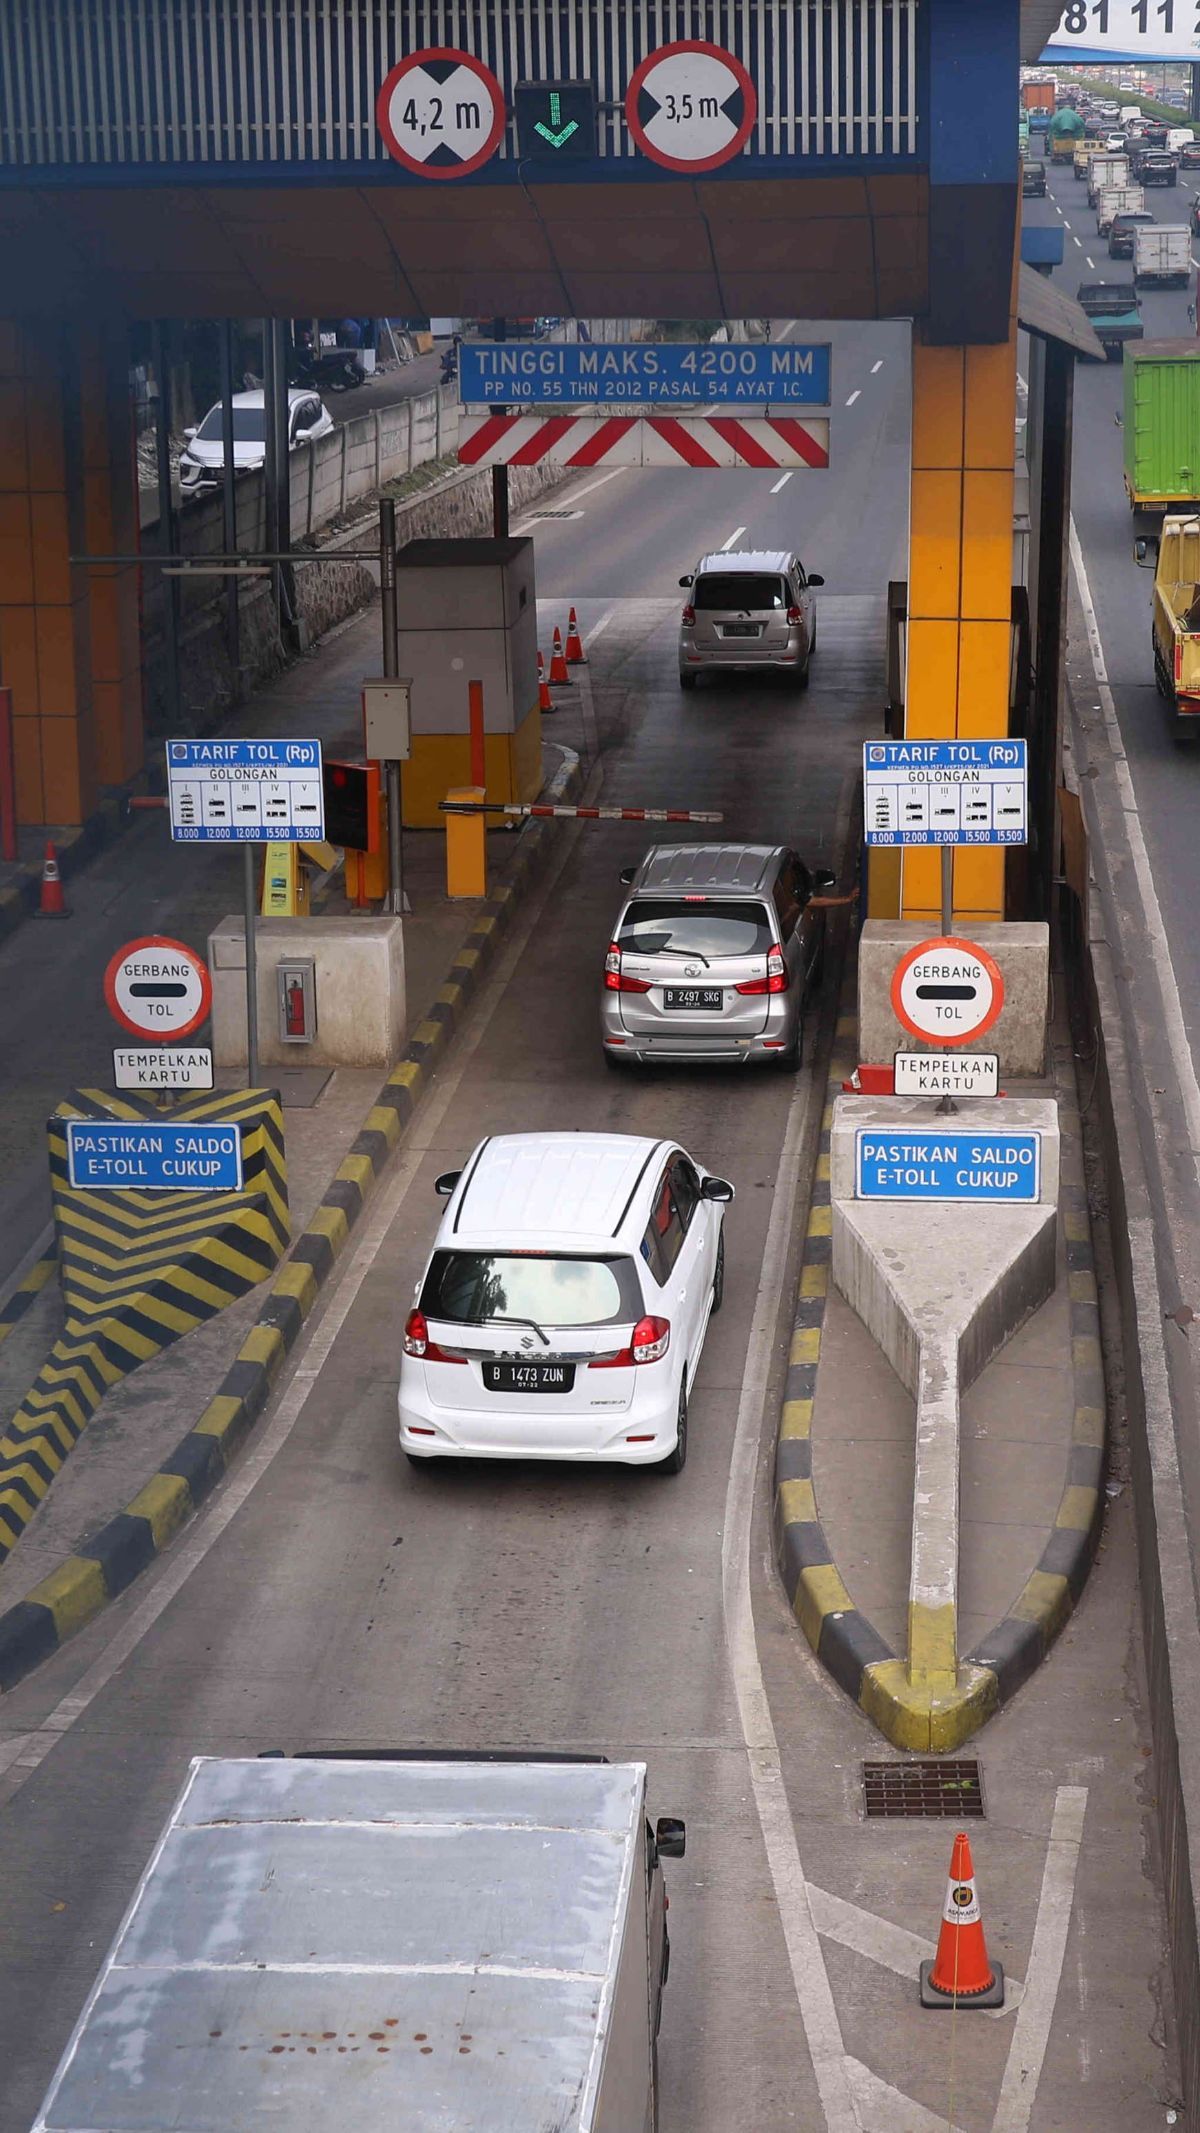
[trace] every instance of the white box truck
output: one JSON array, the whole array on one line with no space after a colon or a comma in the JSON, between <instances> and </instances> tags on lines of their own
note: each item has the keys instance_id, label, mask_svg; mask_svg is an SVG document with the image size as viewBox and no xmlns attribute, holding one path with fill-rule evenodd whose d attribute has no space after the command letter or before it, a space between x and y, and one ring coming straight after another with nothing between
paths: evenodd
<instances>
[{"instance_id":1,"label":"white box truck","mask_svg":"<svg viewBox=\"0 0 1200 2133\"><path fill-rule=\"evenodd\" d=\"M1110 154L1092 156L1088 169L1087 180L1087 197L1090 206L1095 206L1101 193L1107 189L1127 187L1130 181L1129 161L1124 155Z\"/></svg>"},{"instance_id":2,"label":"white box truck","mask_svg":"<svg viewBox=\"0 0 1200 2133\"><path fill-rule=\"evenodd\" d=\"M1192 271L1191 232L1186 225L1149 224L1137 227L1134 234L1134 278L1137 285L1188 286Z\"/></svg>"},{"instance_id":3,"label":"white box truck","mask_svg":"<svg viewBox=\"0 0 1200 2133\"><path fill-rule=\"evenodd\" d=\"M37 2116L35 2133L260 2133L535 2133L650 2133L657 2124L657 2025L669 1958L661 1857L683 1855L683 1824L645 1820L646 1766L578 1757L416 1756L195 1759Z\"/></svg>"},{"instance_id":4,"label":"white box truck","mask_svg":"<svg viewBox=\"0 0 1200 2133\"><path fill-rule=\"evenodd\" d=\"M1105 188L1100 194L1097 201L1097 232L1101 235L1108 235L1115 215L1145 211L1145 195L1143 187L1135 185Z\"/></svg>"}]
</instances>

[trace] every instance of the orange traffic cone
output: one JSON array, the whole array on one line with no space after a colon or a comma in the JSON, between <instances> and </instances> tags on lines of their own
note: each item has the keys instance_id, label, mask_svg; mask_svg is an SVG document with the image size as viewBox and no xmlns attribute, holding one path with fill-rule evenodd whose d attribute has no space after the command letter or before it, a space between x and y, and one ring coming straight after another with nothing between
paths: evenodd
<instances>
[{"instance_id":1,"label":"orange traffic cone","mask_svg":"<svg viewBox=\"0 0 1200 2133\"><path fill-rule=\"evenodd\" d=\"M968 1836L960 1831L954 1840L949 1880L936 1958L920 1964L920 1999L922 2007L935 2008L960 2005L973 2008L996 2008L1004 2005L1004 1977L1001 1965L992 1966L988 1958Z\"/></svg>"},{"instance_id":2,"label":"orange traffic cone","mask_svg":"<svg viewBox=\"0 0 1200 2133\"><path fill-rule=\"evenodd\" d=\"M545 674L545 666L543 654L539 648L537 655L537 662L539 697L539 710L544 713L554 711L556 707L553 702Z\"/></svg>"},{"instance_id":3,"label":"orange traffic cone","mask_svg":"<svg viewBox=\"0 0 1200 2133\"><path fill-rule=\"evenodd\" d=\"M581 639L575 609L573 604L569 611L568 627L565 648L565 658L568 665L586 663L586 656Z\"/></svg>"},{"instance_id":4,"label":"orange traffic cone","mask_svg":"<svg viewBox=\"0 0 1200 2133\"><path fill-rule=\"evenodd\" d=\"M66 902L54 844L49 840L46 845L42 874L39 905L35 915L40 918L68 918L71 914Z\"/></svg>"},{"instance_id":5,"label":"orange traffic cone","mask_svg":"<svg viewBox=\"0 0 1200 2133\"><path fill-rule=\"evenodd\" d=\"M567 669L560 629L556 626L554 630L551 662L549 673L549 685L554 686L568 685L570 679Z\"/></svg>"}]
</instances>

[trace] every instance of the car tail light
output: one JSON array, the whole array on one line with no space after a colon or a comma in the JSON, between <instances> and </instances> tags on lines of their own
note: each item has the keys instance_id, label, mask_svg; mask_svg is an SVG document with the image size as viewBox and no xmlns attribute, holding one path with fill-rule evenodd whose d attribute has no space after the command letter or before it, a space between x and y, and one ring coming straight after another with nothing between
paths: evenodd
<instances>
[{"instance_id":1,"label":"car tail light","mask_svg":"<svg viewBox=\"0 0 1200 2133\"><path fill-rule=\"evenodd\" d=\"M436 1362L464 1364L466 1357L446 1351L430 1339L426 1318L421 1309L412 1309L406 1322L403 1339L404 1353L413 1358L422 1360L427 1363Z\"/></svg>"},{"instance_id":2,"label":"car tail light","mask_svg":"<svg viewBox=\"0 0 1200 2133\"><path fill-rule=\"evenodd\" d=\"M1183 648L1181 643L1177 640L1174 647L1174 681L1176 685L1181 684L1183 669Z\"/></svg>"},{"instance_id":3,"label":"car tail light","mask_svg":"<svg viewBox=\"0 0 1200 2133\"><path fill-rule=\"evenodd\" d=\"M741 995L781 994L788 989L789 977L782 951L778 945L772 945L768 952L766 976L734 986L734 990Z\"/></svg>"},{"instance_id":4,"label":"car tail light","mask_svg":"<svg viewBox=\"0 0 1200 2133\"><path fill-rule=\"evenodd\" d=\"M605 958L605 988L616 992L637 993L645 994L651 990L651 982L622 974L622 953L618 942L611 942Z\"/></svg>"},{"instance_id":5,"label":"car tail light","mask_svg":"<svg viewBox=\"0 0 1200 2133\"><path fill-rule=\"evenodd\" d=\"M790 605L787 610L787 623L792 626L797 626L801 623L803 618L801 608L797 605Z\"/></svg>"},{"instance_id":6,"label":"car tail light","mask_svg":"<svg viewBox=\"0 0 1200 2133\"><path fill-rule=\"evenodd\" d=\"M670 1338L670 1322L657 1316L644 1316L634 1327L629 1346L610 1356L597 1358L589 1364L590 1368L627 1368L656 1361L666 1354Z\"/></svg>"},{"instance_id":7,"label":"car tail light","mask_svg":"<svg viewBox=\"0 0 1200 2133\"><path fill-rule=\"evenodd\" d=\"M684 608L682 612L682 621L683 625L688 626L694 625L696 620L696 614L694 606L689 602Z\"/></svg>"}]
</instances>

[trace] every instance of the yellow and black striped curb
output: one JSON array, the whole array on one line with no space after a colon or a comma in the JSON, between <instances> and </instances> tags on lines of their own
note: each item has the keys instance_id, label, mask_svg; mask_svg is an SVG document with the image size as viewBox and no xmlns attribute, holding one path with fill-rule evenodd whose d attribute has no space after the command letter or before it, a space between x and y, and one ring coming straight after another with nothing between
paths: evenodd
<instances>
[{"instance_id":1,"label":"yellow and black striped curb","mask_svg":"<svg viewBox=\"0 0 1200 2133\"><path fill-rule=\"evenodd\" d=\"M131 1371L257 1285L278 1262L289 1241L282 1109L277 1092L254 1090L192 1098L163 1111L147 1100L85 1089L62 1105L47 1127L52 1200L64 1302L64 1328L0 1441L0 1562L14 1546L108 1389ZM243 1186L235 1192L88 1191L69 1182L67 1118L166 1118L236 1124L240 1127Z\"/></svg>"},{"instance_id":2,"label":"yellow and black striped curb","mask_svg":"<svg viewBox=\"0 0 1200 2133\"><path fill-rule=\"evenodd\" d=\"M1021 1686L1043 1660L1077 1603L1098 1543L1104 1499L1106 1404L1090 1226L1082 1164L1080 1123L1069 1059L1056 1058L1061 1134L1060 1205L1067 1250L1075 1408L1066 1477L1051 1536L1034 1571L1008 1614L960 1662L956 1690L935 1694L910 1686L906 1664L854 1603L834 1560L819 1518L813 1483L811 1430L831 1262L830 1138L834 1099L856 1065L853 961L845 978L822 1122L796 1302L776 1455L774 1529L777 1562L789 1603L816 1657L895 1747L945 1753L961 1745Z\"/></svg>"},{"instance_id":3,"label":"yellow and black striped curb","mask_svg":"<svg viewBox=\"0 0 1200 2133\"><path fill-rule=\"evenodd\" d=\"M57 1265L57 1251L52 1249L40 1257L14 1286L0 1307L0 1345L5 1341L33 1304L52 1276Z\"/></svg>"},{"instance_id":4,"label":"yellow and black striped curb","mask_svg":"<svg viewBox=\"0 0 1200 2133\"><path fill-rule=\"evenodd\" d=\"M271 1286L267 1300L217 1393L162 1467L126 1506L18 1603L0 1616L0 1691L11 1688L119 1595L162 1550L223 1477L266 1407L272 1385L444 1053L491 967L523 898L543 874L558 843L558 823L528 822L519 835L506 883L488 899L403 1058L385 1081L346 1159ZM547 787L546 799L565 803L577 797L584 781L578 759L570 759Z\"/></svg>"}]
</instances>

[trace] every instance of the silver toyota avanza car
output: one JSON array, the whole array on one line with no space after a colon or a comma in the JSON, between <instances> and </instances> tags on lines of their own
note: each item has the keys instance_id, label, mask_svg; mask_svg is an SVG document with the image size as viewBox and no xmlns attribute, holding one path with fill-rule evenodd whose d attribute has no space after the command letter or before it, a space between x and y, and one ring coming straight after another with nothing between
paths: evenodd
<instances>
[{"instance_id":1,"label":"silver toyota avanza car","mask_svg":"<svg viewBox=\"0 0 1200 2133\"><path fill-rule=\"evenodd\" d=\"M679 641L680 688L693 689L701 672L711 670L791 672L801 688L808 686L810 658L817 642L814 590L825 582L820 575L807 574L796 554L783 551L730 551L704 555L692 573L679 580L690 596L682 612Z\"/></svg>"},{"instance_id":2,"label":"silver toyota avanza car","mask_svg":"<svg viewBox=\"0 0 1200 2133\"><path fill-rule=\"evenodd\" d=\"M801 1062L805 1000L819 980L824 940L824 911L810 908L813 894L833 886L834 876L826 870L808 871L793 850L776 845L653 846L639 866L621 875L628 891L607 950L601 995L602 1042L606 1061L614 1067L626 1062L684 1063L769 1061L794 1070Z\"/></svg>"}]
</instances>

